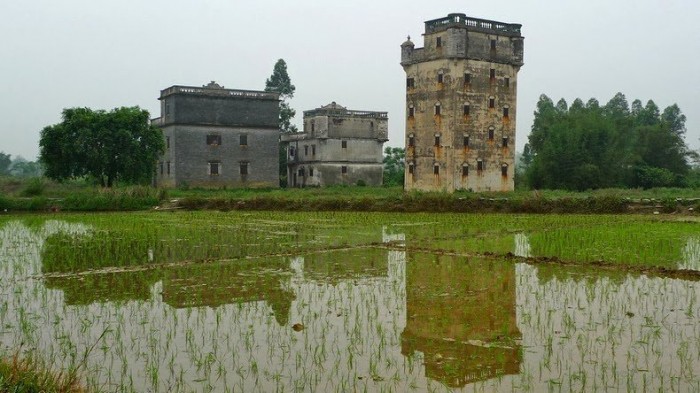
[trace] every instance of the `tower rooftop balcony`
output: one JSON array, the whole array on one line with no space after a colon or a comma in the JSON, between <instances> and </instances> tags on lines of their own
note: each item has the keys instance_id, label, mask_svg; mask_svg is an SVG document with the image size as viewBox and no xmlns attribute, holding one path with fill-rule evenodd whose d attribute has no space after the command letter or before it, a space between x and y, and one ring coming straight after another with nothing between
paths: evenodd
<instances>
[{"instance_id":1,"label":"tower rooftop balcony","mask_svg":"<svg viewBox=\"0 0 700 393\"><path fill-rule=\"evenodd\" d=\"M489 20L469 17L461 13L452 13L446 17L430 20L425 22L425 34L430 34L436 32L445 30L452 27L465 28L469 30L495 34L513 37L521 37L521 24L511 24Z\"/></svg>"}]
</instances>

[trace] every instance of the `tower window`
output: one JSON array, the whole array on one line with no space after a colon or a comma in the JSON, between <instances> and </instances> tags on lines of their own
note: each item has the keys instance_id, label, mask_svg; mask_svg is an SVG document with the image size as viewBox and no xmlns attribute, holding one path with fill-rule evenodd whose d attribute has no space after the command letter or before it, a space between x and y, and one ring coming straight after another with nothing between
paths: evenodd
<instances>
[{"instance_id":1,"label":"tower window","mask_svg":"<svg viewBox=\"0 0 700 393\"><path fill-rule=\"evenodd\" d=\"M242 146L247 146L247 134L241 134L239 138L239 144Z\"/></svg>"},{"instance_id":2,"label":"tower window","mask_svg":"<svg viewBox=\"0 0 700 393\"><path fill-rule=\"evenodd\" d=\"M469 173L469 168L466 164L462 166L462 175L463 177L467 177Z\"/></svg>"},{"instance_id":3,"label":"tower window","mask_svg":"<svg viewBox=\"0 0 700 393\"><path fill-rule=\"evenodd\" d=\"M436 135L434 141L434 145L435 147L439 147L440 145L440 136L438 135Z\"/></svg>"},{"instance_id":4,"label":"tower window","mask_svg":"<svg viewBox=\"0 0 700 393\"><path fill-rule=\"evenodd\" d=\"M408 165L408 173L410 174L414 174L414 163L413 165L412 163Z\"/></svg>"},{"instance_id":5,"label":"tower window","mask_svg":"<svg viewBox=\"0 0 700 393\"><path fill-rule=\"evenodd\" d=\"M503 164L501 168L501 173L502 177L507 177L508 175L508 166L507 164Z\"/></svg>"},{"instance_id":6,"label":"tower window","mask_svg":"<svg viewBox=\"0 0 700 393\"><path fill-rule=\"evenodd\" d=\"M434 165L434 175L439 175L440 169L439 165L435 164L437 165Z\"/></svg>"},{"instance_id":7,"label":"tower window","mask_svg":"<svg viewBox=\"0 0 700 393\"><path fill-rule=\"evenodd\" d=\"M502 147L508 147L508 142L509 138L507 137L503 137L502 140Z\"/></svg>"},{"instance_id":8,"label":"tower window","mask_svg":"<svg viewBox=\"0 0 700 393\"><path fill-rule=\"evenodd\" d=\"M491 51L496 50L496 40L494 39L492 39L490 43L490 49L493 50Z\"/></svg>"},{"instance_id":9,"label":"tower window","mask_svg":"<svg viewBox=\"0 0 700 393\"><path fill-rule=\"evenodd\" d=\"M415 87L415 83L414 78L410 77L412 78L407 78L406 83L408 89L411 89Z\"/></svg>"},{"instance_id":10,"label":"tower window","mask_svg":"<svg viewBox=\"0 0 700 393\"><path fill-rule=\"evenodd\" d=\"M441 115L441 107L440 103L436 103L435 106L435 115Z\"/></svg>"},{"instance_id":11,"label":"tower window","mask_svg":"<svg viewBox=\"0 0 700 393\"><path fill-rule=\"evenodd\" d=\"M485 166L484 162L480 159L478 160L477 161L477 171L483 171L485 167Z\"/></svg>"},{"instance_id":12,"label":"tower window","mask_svg":"<svg viewBox=\"0 0 700 393\"><path fill-rule=\"evenodd\" d=\"M439 72L437 76L437 83L442 84L443 82L443 73L441 72Z\"/></svg>"},{"instance_id":13,"label":"tower window","mask_svg":"<svg viewBox=\"0 0 700 393\"><path fill-rule=\"evenodd\" d=\"M493 97L489 97L489 108L495 108L495 98Z\"/></svg>"},{"instance_id":14,"label":"tower window","mask_svg":"<svg viewBox=\"0 0 700 393\"><path fill-rule=\"evenodd\" d=\"M408 111L408 117L410 118L414 117L414 108L411 104L411 106L409 106Z\"/></svg>"},{"instance_id":15,"label":"tower window","mask_svg":"<svg viewBox=\"0 0 700 393\"><path fill-rule=\"evenodd\" d=\"M506 88L509 87L510 83L510 79L509 77L505 77L504 80L504 84Z\"/></svg>"},{"instance_id":16,"label":"tower window","mask_svg":"<svg viewBox=\"0 0 700 393\"><path fill-rule=\"evenodd\" d=\"M464 136L463 139L463 147L469 147L470 139L470 137L468 136Z\"/></svg>"},{"instance_id":17,"label":"tower window","mask_svg":"<svg viewBox=\"0 0 700 393\"><path fill-rule=\"evenodd\" d=\"M465 72L464 75L464 83L465 85L469 85L471 82L471 74Z\"/></svg>"},{"instance_id":18,"label":"tower window","mask_svg":"<svg viewBox=\"0 0 700 393\"><path fill-rule=\"evenodd\" d=\"M347 141L342 141L341 143L341 147L344 149L348 148L347 147Z\"/></svg>"},{"instance_id":19,"label":"tower window","mask_svg":"<svg viewBox=\"0 0 700 393\"><path fill-rule=\"evenodd\" d=\"M495 79L495 75L496 71L494 68L491 68L490 71L490 79L493 80Z\"/></svg>"},{"instance_id":20,"label":"tower window","mask_svg":"<svg viewBox=\"0 0 700 393\"><path fill-rule=\"evenodd\" d=\"M341 166L341 172L342 174L346 174L347 172L347 166Z\"/></svg>"},{"instance_id":21,"label":"tower window","mask_svg":"<svg viewBox=\"0 0 700 393\"><path fill-rule=\"evenodd\" d=\"M506 105L503 109L503 116L504 118L508 118L509 116L509 107L507 106Z\"/></svg>"},{"instance_id":22,"label":"tower window","mask_svg":"<svg viewBox=\"0 0 700 393\"><path fill-rule=\"evenodd\" d=\"M436 40L436 47L438 48L442 47L442 41L441 37L437 37Z\"/></svg>"},{"instance_id":23,"label":"tower window","mask_svg":"<svg viewBox=\"0 0 700 393\"><path fill-rule=\"evenodd\" d=\"M408 145L409 147L413 147L415 146L415 142L414 137L413 135L410 135L408 139Z\"/></svg>"},{"instance_id":24,"label":"tower window","mask_svg":"<svg viewBox=\"0 0 700 393\"><path fill-rule=\"evenodd\" d=\"M492 141L494 138L494 127L490 127L488 130L488 139Z\"/></svg>"},{"instance_id":25,"label":"tower window","mask_svg":"<svg viewBox=\"0 0 700 393\"><path fill-rule=\"evenodd\" d=\"M463 115L465 116L469 116L470 114L470 105L469 103L465 103L463 106Z\"/></svg>"},{"instance_id":26,"label":"tower window","mask_svg":"<svg viewBox=\"0 0 700 393\"><path fill-rule=\"evenodd\" d=\"M240 162L240 174L243 175L247 175L248 173L248 162Z\"/></svg>"}]
</instances>

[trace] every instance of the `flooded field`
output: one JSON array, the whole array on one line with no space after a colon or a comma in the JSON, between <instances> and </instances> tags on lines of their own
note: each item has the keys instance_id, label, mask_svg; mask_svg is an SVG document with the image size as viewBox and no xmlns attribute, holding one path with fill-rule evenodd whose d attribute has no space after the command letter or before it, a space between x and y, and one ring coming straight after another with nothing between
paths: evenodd
<instances>
[{"instance_id":1,"label":"flooded field","mask_svg":"<svg viewBox=\"0 0 700 393\"><path fill-rule=\"evenodd\" d=\"M77 370L85 385L97 391L265 391L381 392L430 391L700 391L700 235L700 221L656 216L590 216L466 215L445 214L180 212L0 217L0 354L8 356L16 352L37 356L58 370Z\"/></svg>"}]
</instances>

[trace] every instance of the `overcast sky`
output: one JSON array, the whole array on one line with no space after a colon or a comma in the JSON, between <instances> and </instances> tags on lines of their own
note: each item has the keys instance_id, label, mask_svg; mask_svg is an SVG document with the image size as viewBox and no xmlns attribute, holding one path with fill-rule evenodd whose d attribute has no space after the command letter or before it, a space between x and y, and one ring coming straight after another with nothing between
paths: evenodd
<instances>
[{"instance_id":1,"label":"overcast sky","mask_svg":"<svg viewBox=\"0 0 700 393\"><path fill-rule=\"evenodd\" d=\"M228 88L261 90L277 59L284 58L297 93L290 104L298 111L294 122L300 126L302 112L334 101L351 109L389 111L389 146L403 146L405 87L405 75L400 65L400 45L410 34L417 47L422 47L423 22L457 12L480 18L521 24L525 43L525 63L518 76L517 150L526 143L538 98L543 92L555 101L564 97L570 104L577 96L585 101L594 96L604 105L618 90L626 95L628 102L653 99L661 109L676 102L688 119L686 142L694 149L700 148L700 0L571 1L513 0L469 1L368 1L176 0L0 0L0 151L32 160L38 156L39 133L44 126L60 122L61 109L75 106L103 109L137 105L150 111L153 118L159 116L159 91L174 84L200 86L213 80Z\"/></svg>"}]
</instances>

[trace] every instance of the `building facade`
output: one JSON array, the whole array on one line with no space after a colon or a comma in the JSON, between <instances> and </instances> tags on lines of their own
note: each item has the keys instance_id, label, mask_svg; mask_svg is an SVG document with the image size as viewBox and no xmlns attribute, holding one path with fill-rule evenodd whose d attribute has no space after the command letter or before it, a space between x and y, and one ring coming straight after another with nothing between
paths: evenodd
<instances>
[{"instance_id":1,"label":"building facade","mask_svg":"<svg viewBox=\"0 0 700 393\"><path fill-rule=\"evenodd\" d=\"M446 17L425 22L424 48L416 48L410 38L401 45L401 63L406 73L406 159L405 190L446 191L462 190L485 191L510 191L514 190L517 74L523 64L523 39L520 25L472 18L462 14L450 14Z\"/></svg>"},{"instance_id":2,"label":"building facade","mask_svg":"<svg viewBox=\"0 0 700 393\"><path fill-rule=\"evenodd\" d=\"M279 94L269 92L226 89L212 82L202 87L172 86L160 92L161 116L151 122L162 128L166 144L166 150L157 165L155 181L157 186L170 187L195 186L208 187L279 187Z\"/></svg>"},{"instance_id":3,"label":"building facade","mask_svg":"<svg viewBox=\"0 0 700 393\"><path fill-rule=\"evenodd\" d=\"M288 174L288 186L293 187L364 184L371 186L382 186L383 166L383 145L388 139L388 119L387 112L360 111L350 110L333 102L331 104L303 113L304 120L303 133L282 135L282 141L287 144Z\"/></svg>"}]
</instances>

